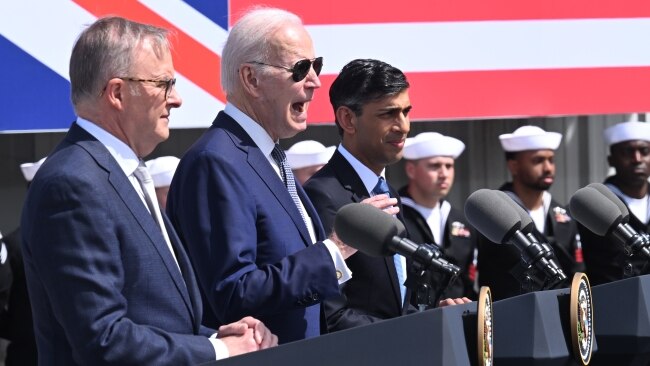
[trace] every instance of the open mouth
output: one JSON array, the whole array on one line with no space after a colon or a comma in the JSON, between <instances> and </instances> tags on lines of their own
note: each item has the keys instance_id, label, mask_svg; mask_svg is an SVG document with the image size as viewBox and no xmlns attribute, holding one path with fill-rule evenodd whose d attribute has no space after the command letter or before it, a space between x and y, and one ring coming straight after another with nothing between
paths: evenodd
<instances>
[{"instance_id":1,"label":"open mouth","mask_svg":"<svg viewBox=\"0 0 650 366\"><path fill-rule=\"evenodd\" d=\"M291 105L292 110L297 113L302 113L306 112L307 107L306 109L307 103L305 102L296 102Z\"/></svg>"}]
</instances>

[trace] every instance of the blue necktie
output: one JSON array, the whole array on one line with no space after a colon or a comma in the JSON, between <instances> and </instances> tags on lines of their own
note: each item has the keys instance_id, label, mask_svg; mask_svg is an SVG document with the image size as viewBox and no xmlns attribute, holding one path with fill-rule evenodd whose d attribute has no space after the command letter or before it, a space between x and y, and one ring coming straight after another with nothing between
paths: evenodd
<instances>
[{"instance_id":1,"label":"blue necktie","mask_svg":"<svg viewBox=\"0 0 650 366\"><path fill-rule=\"evenodd\" d=\"M272 157L278 165L280 169L282 176L283 181L303 220L303 221L308 229L308 224L301 207L300 199L297 193L294 176L290 166L288 164L285 152L282 149L277 143L271 153Z\"/></svg>"},{"instance_id":2,"label":"blue necktie","mask_svg":"<svg viewBox=\"0 0 650 366\"><path fill-rule=\"evenodd\" d=\"M400 288L400 293L403 305L406 292L406 288L404 285L405 280L404 271L402 264L401 256L396 253L393 257L394 262ZM378 182L372 191L373 195L384 194L388 195L390 198L390 192L387 183L384 178L380 176L378 179Z\"/></svg>"}]
</instances>

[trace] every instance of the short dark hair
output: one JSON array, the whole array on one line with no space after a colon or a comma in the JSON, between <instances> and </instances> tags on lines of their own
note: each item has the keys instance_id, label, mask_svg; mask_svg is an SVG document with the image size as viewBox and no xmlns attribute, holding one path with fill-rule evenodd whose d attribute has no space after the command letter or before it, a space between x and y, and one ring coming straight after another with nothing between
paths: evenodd
<instances>
[{"instance_id":1,"label":"short dark hair","mask_svg":"<svg viewBox=\"0 0 650 366\"><path fill-rule=\"evenodd\" d=\"M505 155L506 161L511 160L515 160L518 152L505 152Z\"/></svg>"},{"instance_id":2,"label":"short dark hair","mask_svg":"<svg viewBox=\"0 0 650 366\"><path fill-rule=\"evenodd\" d=\"M361 115L363 106L368 103L389 96L396 95L409 88L409 84L403 72L387 63L378 60L370 59L356 59L345 65L331 86L329 91L330 101L334 110L335 120L340 136L344 133L336 118L336 112L340 106L344 106L350 108L357 117Z\"/></svg>"}]
</instances>

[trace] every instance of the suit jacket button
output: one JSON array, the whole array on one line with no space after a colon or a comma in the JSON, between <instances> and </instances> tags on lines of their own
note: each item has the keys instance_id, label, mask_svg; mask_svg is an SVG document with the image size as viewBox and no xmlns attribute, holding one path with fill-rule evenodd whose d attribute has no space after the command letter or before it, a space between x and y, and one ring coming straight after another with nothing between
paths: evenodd
<instances>
[{"instance_id":1,"label":"suit jacket button","mask_svg":"<svg viewBox=\"0 0 650 366\"><path fill-rule=\"evenodd\" d=\"M312 300L315 302L317 302L319 299L319 297L317 293L314 293L312 296Z\"/></svg>"}]
</instances>

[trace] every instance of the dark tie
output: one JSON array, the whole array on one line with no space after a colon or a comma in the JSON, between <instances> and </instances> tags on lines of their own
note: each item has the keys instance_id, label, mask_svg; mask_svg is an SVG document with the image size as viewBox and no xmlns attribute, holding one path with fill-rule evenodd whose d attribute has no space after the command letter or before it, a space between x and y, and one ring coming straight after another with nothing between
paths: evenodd
<instances>
[{"instance_id":1,"label":"dark tie","mask_svg":"<svg viewBox=\"0 0 650 366\"><path fill-rule=\"evenodd\" d=\"M400 287L400 293L403 304L406 292L406 288L404 285L405 279L404 272L402 264L401 255L395 254L393 258L397 274ZM385 194L390 197L390 193L388 185L384 178L380 176L376 185L373 189L372 192L373 195Z\"/></svg>"},{"instance_id":2,"label":"dark tie","mask_svg":"<svg viewBox=\"0 0 650 366\"><path fill-rule=\"evenodd\" d=\"M282 148L281 148L279 144L276 144L271 154L273 158L278 165L281 173L283 182L296 206L307 228L308 228L308 223L301 208L301 202L296 189L295 181L292 170L287 161L286 155Z\"/></svg>"}]
</instances>

